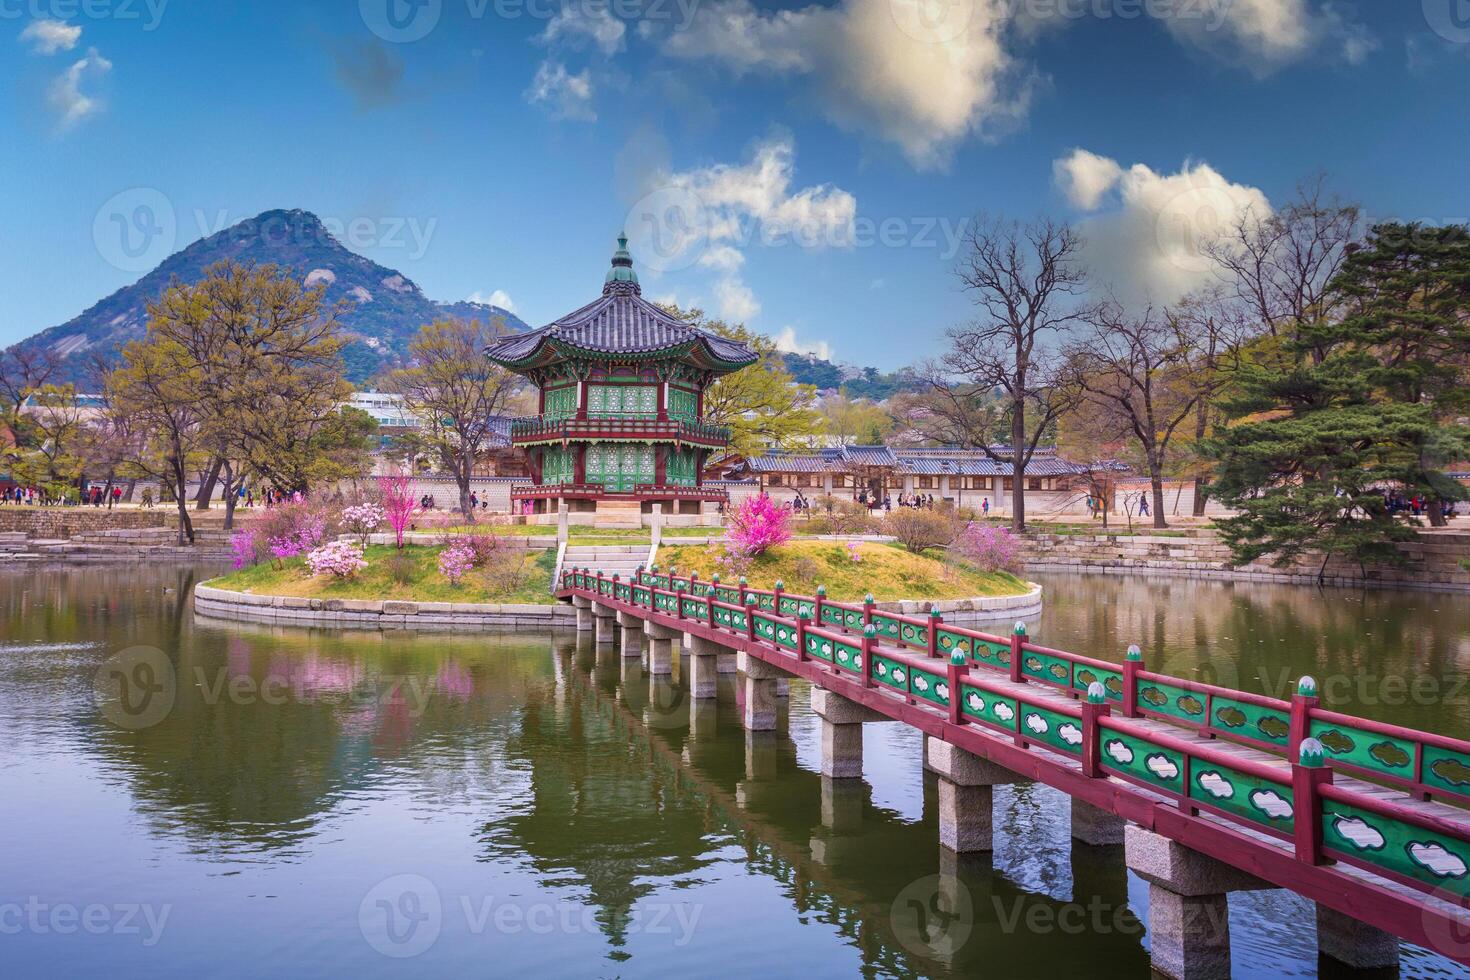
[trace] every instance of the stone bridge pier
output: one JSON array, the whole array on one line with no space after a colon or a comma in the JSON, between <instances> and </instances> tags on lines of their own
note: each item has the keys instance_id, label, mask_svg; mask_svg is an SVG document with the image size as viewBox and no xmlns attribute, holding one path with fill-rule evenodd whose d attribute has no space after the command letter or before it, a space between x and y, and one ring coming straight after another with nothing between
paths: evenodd
<instances>
[{"instance_id":1,"label":"stone bridge pier","mask_svg":"<svg viewBox=\"0 0 1470 980\"><path fill-rule=\"evenodd\" d=\"M615 632L617 627L617 612L614 608L593 600L591 609L595 622L595 639L598 644L611 644L615 642L616 638Z\"/></svg>"},{"instance_id":2,"label":"stone bridge pier","mask_svg":"<svg viewBox=\"0 0 1470 980\"><path fill-rule=\"evenodd\" d=\"M580 595L573 595L572 604L576 612L576 631L580 633L585 632L592 632L594 628L594 620L592 612L592 600Z\"/></svg>"},{"instance_id":3,"label":"stone bridge pier","mask_svg":"<svg viewBox=\"0 0 1470 980\"><path fill-rule=\"evenodd\" d=\"M1230 977L1229 924L1228 894L1233 891L1259 890L1274 887L1249 874L1135 824L1125 826L1125 855L1127 867L1150 884L1148 920L1152 967L1157 972L1175 980L1225 980Z\"/></svg>"},{"instance_id":4,"label":"stone bridge pier","mask_svg":"<svg viewBox=\"0 0 1470 980\"><path fill-rule=\"evenodd\" d=\"M863 762L863 724L869 722L884 722L892 720L888 716L822 688L813 686L811 690L811 708L822 721L821 752L821 772L824 777L836 780L857 779L862 776Z\"/></svg>"},{"instance_id":5,"label":"stone bridge pier","mask_svg":"<svg viewBox=\"0 0 1470 980\"><path fill-rule=\"evenodd\" d=\"M689 671L688 688L692 699L698 700L713 699L717 697L719 678L719 661L725 657L735 660L735 651L714 641L696 636L687 636L687 650L689 657Z\"/></svg>"},{"instance_id":6,"label":"stone bridge pier","mask_svg":"<svg viewBox=\"0 0 1470 980\"><path fill-rule=\"evenodd\" d=\"M624 658L641 658L643 635L645 631L645 621L639 616L633 613L619 611L616 616L616 621L620 629L622 654Z\"/></svg>"},{"instance_id":7,"label":"stone bridge pier","mask_svg":"<svg viewBox=\"0 0 1470 980\"><path fill-rule=\"evenodd\" d=\"M1004 767L966 751L940 739L926 737L928 768L938 776L939 842L944 849L958 853L988 852L993 850L993 786L1024 781L1023 777Z\"/></svg>"},{"instance_id":8,"label":"stone bridge pier","mask_svg":"<svg viewBox=\"0 0 1470 980\"><path fill-rule=\"evenodd\" d=\"M776 687L778 679L786 677L785 672L741 650L737 658L742 699L742 723L747 732L775 731L777 726L777 698Z\"/></svg>"}]
</instances>

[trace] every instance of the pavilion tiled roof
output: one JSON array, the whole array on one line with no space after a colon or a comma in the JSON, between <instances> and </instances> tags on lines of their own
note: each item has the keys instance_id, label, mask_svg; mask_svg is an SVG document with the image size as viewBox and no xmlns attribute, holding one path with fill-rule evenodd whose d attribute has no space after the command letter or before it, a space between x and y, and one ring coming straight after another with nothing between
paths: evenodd
<instances>
[{"instance_id":1,"label":"pavilion tiled roof","mask_svg":"<svg viewBox=\"0 0 1470 980\"><path fill-rule=\"evenodd\" d=\"M506 339L487 348L486 355L499 363L527 361L546 343L553 342L591 353L645 355L701 343L716 361L743 366L756 362L758 355L746 345L691 326L644 299L626 247L626 238L622 238L600 298L538 329Z\"/></svg>"}]
</instances>

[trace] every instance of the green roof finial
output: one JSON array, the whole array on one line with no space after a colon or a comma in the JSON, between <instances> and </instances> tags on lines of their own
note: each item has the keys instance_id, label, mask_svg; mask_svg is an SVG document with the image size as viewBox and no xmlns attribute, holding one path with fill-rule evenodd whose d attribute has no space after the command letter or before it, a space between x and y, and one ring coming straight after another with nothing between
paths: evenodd
<instances>
[{"instance_id":1,"label":"green roof finial","mask_svg":"<svg viewBox=\"0 0 1470 980\"><path fill-rule=\"evenodd\" d=\"M634 269L631 255L627 248L628 239L624 231L619 233L617 249L614 253L611 262L611 267L605 279L604 294L611 292L614 284L627 284L626 288L631 287L632 292L641 293L638 278Z\"/></svg>"},{"instance_id":2,"label":"green roof finial","mask_svg":"<svg viewBox=\"0 0 1470 980\"><path fill-rule=\"evenodd\" d=\"M931 608L929 614L931 618L939 618L941 615L940 607L936 604L930 606Z\"/></svg>"},{"instance_id":3,"label":"green roof finial","mask_svg":"<svg viewBox=\"0 0 1470 980\"><path fill-rule=\"evenodd\" d=\"M1297 693L1302 696L1307 697L1317 696L1317 683L1314 678L1309 675L1303 675L1299 680Z\"/></svg>"},{"instance_id":4,"label":"green roof finial","mask_svg":"<svg viewBox=\"0 0 1470 980\"><path fill-rule=\"evenodd\" d=\"M872 593L867 593L862 601L866 605L871 605L875 604L875 600Z\"/></svg>"},{"instance_id":5,"label":"green roof finial","mask_svg":"<svg viewBox=\"0 0 1470 980\"><path fill-rule=\"evenodd\" d=\"M1299 759L1301 765L1309 767L1322 767L1325 763L1324 747L1317 738L1308 737L1303 739L1299 746Z\"/></svg>"},{"instance_id":6,"label":"green roof finial","mask_svg":"<svg viewBox=\"0 0 1470 980\"><path fill-rule=\"evenodd\" d=\"M869 624L864 627L864 636L869 639L876 638L877 632L876 626L872 624Z\"/></svg>"},{"instance_id":7,"label":"green roof finial","mask_svg":"<svg viewBox=\"0 0 1470 980\"><path fill-rule=\"evenodd\" d=\"M827 595L825 585L819 585L816 591L817 596L825 597Z\"/></svg>"},{"instance_id":8,"label":"green roof finial","mask_svg":"<svg viewBox=\"0 0 1470 980\"><path fill-rule=\"evenodd\" d=\"M784 590L784 581L777 579L774 585L774 590Z\"/></svg>"},{"instance_id":9,"label":"green roof finial","mask_svg":"<svg viewBox=\"0 0 1470 980\"><path fill-rule=\"evenodd\" d=\"M1138 662L1142 660L1142 655L1141 648L1136 644L1132 644L1127 648L1126 659L1130 661Z\"/></svg>"},{"instance_id":10,"label":"green roof finial","mask_svg":"<svg viewBox=\"0 0 1470 980\"><path fill-rule=\"evenodd\" d=\"M951 654L951 663L956 666L966 666L968 662L966 655L964 651L956 649Z\"/></svg>"},{"instance_id":11,"label":"green roof finial","mask_svg":"<svg viewBox=\"0 0 1470 980\"><path fill-rule=\"evenodd\" d=\"M1025 636L1027 632L1026 624L1022 621L1016 621L1013 632L1017 635L1021 636Z\"/></svg>"},{"instance_id":12,"label":"green roof finial","mask_svg":"<svg viewBox=\"0 0 1470 980\"><path fill-rule=\"evenodd\" d=\"M1097 681L1092 681L1087 688L1087 698L1089 703L1094 704L1102 704L1106 703L1107 697L1106 689L1102 683Z\"/></svg>"}]
</instances>

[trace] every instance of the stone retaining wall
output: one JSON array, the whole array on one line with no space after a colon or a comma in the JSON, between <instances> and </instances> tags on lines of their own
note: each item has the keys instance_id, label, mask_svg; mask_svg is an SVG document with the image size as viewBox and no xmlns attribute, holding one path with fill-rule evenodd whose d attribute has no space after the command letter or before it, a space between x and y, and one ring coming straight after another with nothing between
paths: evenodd
<instances>
[{"instance_id":1,"label":"stone retaining wall","mask_svg":"<svg viewBox=\"0 0 1470 980\"><path fill-rule=\"evenodd\" d=\"M175 528L171 512L162 510L115 509L80 507L21 507L6 505L0 507L0 531L16 531L25 533L30 538L53 539L69 539L81 533L117 529Z\"/></svg>"},{"instance_id":2,"label":"stone retaining wall","mask_svg":"<svg viewBox=\"0 0 1470 980\"><path fill-rule=\"evenodd\" d=\"M1144 572L1207 578L1317 585L1322 556L1308 556L1282 569L1265 561L1243 566L1232 566L1230 552L1213 528L1193 528L1174 534L1133 533L1055 534L1039 529L1025 533L1023 554L1028 571L1051 570L1129 574ZM1470 572L1459 563L1470 560L1470 532L1443 531L1426 533L1400 546L1409 563L1402 568L1370 567L1365 570L1353 563L1334 558L1327 562L1322 583L1337 586L1372 585L1440 591L1470 591Z\"/></svg>"},{"instance_id":3,"label":"stone retaining wall","mask_svg":"<svg viewBox=\"0 0 1470 980\"><path fill-rule=\"evenodd\" d=\"M492 604L303 598L249 594L200 585L194 589L194 610L201 616L314 627L396 630L440 631L538 629L575 626L575 610L566 604Z\"/></svg>"},{"instance_id":4,"label":"stone retaining wall","mask_svg":"<svg viewBox=\"0 0 1470 980\"><path fill-rule=\"evenodd\" d=\"M925 616L933 606L938 608L945 622L962 626L1000 622L1038 616L1042 610L1042 586L1030 582L1028 593L1012 596L980 597L931 601L917 600L903 600L874 603L879 611L914 616Z\"/></svg>"}]
</instances>

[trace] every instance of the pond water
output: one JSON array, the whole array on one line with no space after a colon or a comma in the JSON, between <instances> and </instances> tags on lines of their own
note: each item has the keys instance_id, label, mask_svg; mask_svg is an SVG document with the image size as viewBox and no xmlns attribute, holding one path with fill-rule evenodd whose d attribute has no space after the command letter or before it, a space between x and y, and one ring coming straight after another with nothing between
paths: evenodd
<instances>
[{"instance_id":1,"label":"pond water","mask_svg":"<svg viewBox=\"0 0 1470 980\"><path fill-rule=\"evenodd\" d=\"M308 976L346 973L361 977L477 975L680 976L1145 976L1147 888L1125 871L1121 850L1071 846L1065 796L1035 785L998 788L995 854L945 859L938 848L935 778L922 772L919 736L894 724L866 726L866 779L833 783L817 775L820 727L796 681L777 733L751 739L741 730L728 677L717 704L692 708L677 682L647 677L639 664L570 634L497 636L336 633L195 620L187 591L213 570L132 567L0 570L0 956L5 976ZM1143 644L1150 667L1283 696L1302 672L1315 673L1333 707L1456 735L1470 731L1470 597L1042 574L1048 608L1030 633L1045 644L1117 660L1130 641ZM1237 977L1317 974L1311 906L1291 895L1267 892L1231 898L1232 956ZM1404 976L1461 976L1464 970L1423 950L1405 950ZM128 709L94 690L99 676L130 685Z\"/></svg>"}]
</instances>

